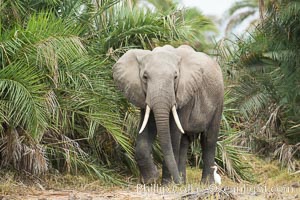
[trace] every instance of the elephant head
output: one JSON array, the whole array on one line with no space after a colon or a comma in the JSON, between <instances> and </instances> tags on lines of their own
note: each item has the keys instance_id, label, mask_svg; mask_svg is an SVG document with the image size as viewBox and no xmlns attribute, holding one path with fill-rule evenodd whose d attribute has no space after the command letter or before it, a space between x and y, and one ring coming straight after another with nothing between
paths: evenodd
<instances>
[{"instance_id":1,"label":"elephant head","mask_svg":"<svg viewBox=\"0 0 300 200\"><path fill-rule=\"evenodd\" d=\"M176 109L185 105L192 97L198 88L196 82L200 81L202 72L199 66L199 62L193 59L196 53L191 47L185 45L175 49L171 46L167 46L155 48L153 51L136 49L127 51L117 62L113 68L113 75L115 82L121 91L125 94L126 98L136 106L146 109L146 113L141 127L140 134L146 126L150 111L153 110L159 140L165 161L168 168L176 166L174 156L169 156L173 153L171 143L169 121L169 117L171 110L178 128L184 134L184 130L177 116ZM170 171L173 177L174 179L174 174Z\"/></svg>"}]
</instances>

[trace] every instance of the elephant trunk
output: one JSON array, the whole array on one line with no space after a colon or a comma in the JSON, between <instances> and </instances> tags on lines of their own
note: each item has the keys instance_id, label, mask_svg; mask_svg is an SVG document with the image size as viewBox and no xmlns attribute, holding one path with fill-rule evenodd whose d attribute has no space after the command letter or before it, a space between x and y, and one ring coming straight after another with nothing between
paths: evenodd
<instances>
[{"instance_id":1,"label":"elephant trunk","mask_svg":"<svg viewBox=\"0 0 300 200\"><path fill-rule=\"evenodd\" d=\"M171 139L170 131L169 118L170 114L171 106L168 105L168 103L160 102L159 103L155 102L153 104L153 111L156 123L158 138L162 151L165 162L168 169L173 178L174 183L180 183L180 178L177 164L174 156Z\"/></svg>"}]
</instances>

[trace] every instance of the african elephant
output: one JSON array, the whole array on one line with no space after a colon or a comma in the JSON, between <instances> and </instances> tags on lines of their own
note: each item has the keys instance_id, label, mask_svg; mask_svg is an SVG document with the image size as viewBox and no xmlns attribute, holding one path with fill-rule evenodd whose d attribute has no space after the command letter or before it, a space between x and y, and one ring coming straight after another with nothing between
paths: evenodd
<instances>
[{"instance_id":1,"label":"african elephant","mask_svg":"<svg viewBox=\"0 0 300 200\"><path fill-rule=\"evenodd\" d=\"M141 175L141 179L143 183L151 183L157 180L159 174L152 157L152 144L157 134L158 140L161 147L164 160L163 165L162 183L167 183L172 180L176 183L181 183L186 181L186 167L187 153L190 142L200 134L200 140L202 149L203 169L201 182L208 183L213 183L213 169L215 152L223 106L223 97L224 93L222 72L218 64L207 55L203 53L194 51L190 46L185 45L175 48L169 45L155 48L152 51L136 49L127 51L116 63L113 67L113 77L116 84L130 102L141 108L141 120L140 124L141 128L136 143L135 156Z\"/></svg>"}]
</instances>

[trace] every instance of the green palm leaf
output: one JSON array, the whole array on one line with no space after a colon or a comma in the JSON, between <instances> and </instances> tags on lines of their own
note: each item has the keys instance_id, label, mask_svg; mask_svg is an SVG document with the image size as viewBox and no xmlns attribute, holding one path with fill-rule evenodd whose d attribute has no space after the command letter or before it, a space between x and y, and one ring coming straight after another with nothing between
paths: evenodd
<instances>
[{"instance_id":1,"label":"green palm leaf","mask_svg":"<svg viewBox=\"0 0 300 200\"><path fill-rule=\"evenodd\" d=\"M49 127L47 122L48 116L45 98L46 94L48 90L47 85L42 82L45 77L39 71L32 67L20 65L19 63L14 65L12 64L8 66L0 71L0 97L6 109L4 112L7 120L11 127L15 127L19 125L23 126L24 128L28 130L30 135L36 140L40 140L42 136L44 131Z\"/></svg>"}]
</instances>

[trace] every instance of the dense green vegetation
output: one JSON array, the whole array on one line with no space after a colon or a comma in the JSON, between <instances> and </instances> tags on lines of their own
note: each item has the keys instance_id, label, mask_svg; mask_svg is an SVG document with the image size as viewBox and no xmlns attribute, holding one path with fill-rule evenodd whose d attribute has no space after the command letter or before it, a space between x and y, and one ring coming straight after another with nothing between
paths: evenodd
<instances>
[{"instance_id":1,"label":"dense green vegetation","mask_svg":"<svg viewBox=\"0 0 300 200\"><path fill-rule=\"evenodd\" d=\"M111 67L121 54L131 48L140 48L151 49L159 45L188 43L199 51L212 52L212 43L207 38L205 34L217 31L212 21L195 9L182 10L172 1L166 1L163 5L151 0L156 10L138 7L138 1L124 0L108 0L90 1L86 0L42 1L2 0L0 6L0 148L1 169L12 167L19 171L37 175L58 171L62 173L82 173L91 175L112 183L120 183L122 179L120 174L132 173L137 177L138 173L133 156L133 149L138 123L138 112L115 88L111 75ZM222 125L216 161L233 180L251 180L251 175L248 169L249 165L242 160L242 153L251 151L267 154L279 159L282 164L292 171L299 170L300 128L299 109L300 105L299 62L299 17L300 1L277 1L267 4L263 17L254 32L236 41L219 44L217 53L222 66L227 87ZM192 145L189 162L193 166L200 166L201 148L197 142ZM154 155L157 160L161 159L158 145L154 150Z\"/></svg>"},{"instance_id":2,"label":"dense green vegetation","mask_svg":"<svg viewBox=\"0 0 300 200\"><path fill-rule=\"evenodd\" d=\"M112 0L91 2L86 0L46 1L40 2L20 1L1 1L0 32L0 98L1 168L12 167L18 170L36 174L42 174L50 170L57 170L70 173L89 173L107 181L118 182L115 171L137 173L133 155L133 148L134 136L127 122L136 114L135 109L124 100L122 96L116 91L111 77L111 66L120 55L130 48L152 48L160 44L184 41L193 36L193 32L200 32L198 25L197 29L189 28L189 21L183 22L184 12L179 12L175 9L161 13L139 8L130 1L124 1ZM207 18L205 23L199 28L205 30L210 30L213 25ZM136 116L132 122L136 127Z\"/></svg>"},{"instance_id":3,"label":"dense green vegetation","mask_svg":"<svg viewBox=\"0 0 300 200\"><path fill-rule=\"evenodd\" d=\"M244 137L240 138L245 146L248 146L252 152L256 152L269 157L278 159L282 166L287 167L290 172L299 171L300 145L300 119L299 115L300 101L300 85L299 81L300 75L300 45L299 41L300 37L300 0L294 0L290 1L284 0L279 0L266 3L264 8L259 10L266 10L254 31L233 42L228 41L219 48L220 57L223 64L227 71L226 76L232 87L233 104L239 109L240 117L238 121L241 130L245 131Z\"/></svg>"}]
</instances>

